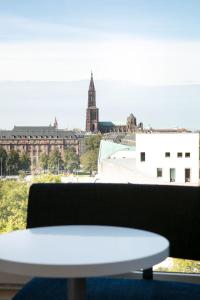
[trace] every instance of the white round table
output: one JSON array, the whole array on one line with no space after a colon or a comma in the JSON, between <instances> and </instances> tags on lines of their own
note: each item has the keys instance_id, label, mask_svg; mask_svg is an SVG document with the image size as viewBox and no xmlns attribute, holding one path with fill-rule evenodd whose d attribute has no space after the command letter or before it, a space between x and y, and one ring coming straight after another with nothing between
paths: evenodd
<instances>
[{"instance_id":1,"label":"white round table","mask_svg":"<svg viewBox=\"0 0 200 300\"><path fill-rule=\"evenodd\" d=\"M0 270L6 272L33 276L46 277L61 277L70 278L69 283L69 299L84 299L84 292L85 278L87 277L120 274L139 269L147 269L167 258L169 254L169 243L167 239L157 234L141 230L127 228L107 226L56 226L54 227L46 227L15 231L0 235Z\"/></svg>"}]
</instances>

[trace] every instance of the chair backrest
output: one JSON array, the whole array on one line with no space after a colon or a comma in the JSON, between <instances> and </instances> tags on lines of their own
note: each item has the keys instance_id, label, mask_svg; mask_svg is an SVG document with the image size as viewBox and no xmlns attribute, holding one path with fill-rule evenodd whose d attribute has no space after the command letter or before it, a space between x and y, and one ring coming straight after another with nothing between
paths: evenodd
<instances>
[{"instance_id":1,"label":"chair backrest","mask_svg":"<svg viewBox=\"0 0 200 300\"><path fill-rule=\"evenodd\" d=\"M155 185L115 184L85 184L81 183L67 184L51 184L33 184L30 189L29 196L27 223L27 228L45 226L79 224L86 225L107 225L138 228L155 232L165 236L170 242L170 256L175 257L200 260L200 202L199 187Z\"/></svg>"}]
</instances>

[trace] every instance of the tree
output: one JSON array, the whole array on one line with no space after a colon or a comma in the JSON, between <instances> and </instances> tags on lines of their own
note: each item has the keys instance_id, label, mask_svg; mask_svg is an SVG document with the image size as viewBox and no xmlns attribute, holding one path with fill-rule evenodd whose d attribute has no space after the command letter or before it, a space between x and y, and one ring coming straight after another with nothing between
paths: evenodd
<instances>
[{"instance_id":1,"label":"tree","mask_svg":"<svg viewBox=\"0 0 200 300\"><path fill-rule=\"evenodd\" d=\"M2 147L0 147L0 176L5 175L6 173L6 168L7 154L6 150Z\"/></svg>"},{"instance_id":2,"label":"tree","mask_svg":"<svg viewBox=\"0 0 200 300\"><path fill-rule=\"evenodd\" d=\"M18 181L19 180L1 180L0 183L0 233L20 229L24 229L26 226L27 211L28 197L29 189L32 182L28 183L22 180ZM57 175L48 174L44 174L39 176L34 177L33 182L61 182L61 177Z\"/></svg>"},{"instance_id":3,"label":"tree","mask_svg":"<svg viewBox=\"0 0 200 300\"><path fill-rule=\"evenodd\" d=\"M8 153L7 160L7 173L10 175L14 175L18 174L18 173L20 166L20 160L18 152L14 150L12 150Z\"/></svg>"},{"instance_id":4,"label":"tree","mask_svg":"<svg viewBox=\"0 0 200 300\"><path fill-rule=\"evenodd\" d=\"M92 173L93 171L97 171L97 167L98 151L96 150L90 150L86 152L81 156L80 161L81 159L81 163L83 167L83 169L84 171Z\"/></svg>"},{"instance_id":5,"label":"tree","mask_svg":"<svg viewBox=\"0 0 200 300\"><path fill-rule=\"evenodd\" d=\"M48 174L44 174L36 176L33 178L33 182L36 183L60 183L61 181L61 177L60 175Z\"/></svg>"},{"instance_id":6,"label":"tree","mask_svg":"<svg viewBox=\"0 0 200 300\"><path fill-rule=\"evenodd\" d=\"M0 181L0 232L4 232L18 229L22 229L26 227L27 204L28 196L29 186L26 182L11 180Z\"/></svg>"},{"instance_id":7,"label":"tree","mask_svg":"<svg viewBox=\"0 0 200 300\"><path fill-rule=\"evenodd\" d=\"M79 166L80 164L78 155L76 153L76 149L74 147L70 147L65 150L64 157L64 167L67 171L71 172L75 169L79 168Z\"/></svg>"},{"instance_id":8,"label":"tree","mask_svg":"<svg viewBox=\"0 0 200 300\"><path fill-rule=\"evenodd\" d=\"M97 135L92 135L88 137L86 137L85 142L86 147L86 151L91 150L95 150L99 149L100 143L102 137L101 134L95 134Z\"/></svg>"},{"instance_id":9,"label":"tree","mask_svg":"<svg viewBox=\"0 0 200 300\"><path fill-rule=\"evenodd\" d=\"M92 135L86 138L85 142L86 148L86 152L81 156L80 160L84 170L85 171L92 173L93 171L97 171L97 165L98 157L100 142L102 137L101 134L96 134L98 135Z\"/></svg>"},{"instance_id":10,"label":"tree","mask_svg":"<svg viewBox=\"0 0 200 300\"><path fill-rule=\"evenodd\" d=\"M63 162L61 157L61 153L60 153L59 149L55 149L50 153L49 160L49 168L52 172L57 173L55 172L59 173L59 171L62 167L63 166Z\"/></svg>"},{"instance_id":11,"label":"tree","mask_svg":"<svg viewBox=\"0 0 200 300\"><path fill-rule=\"evenodd\" d=\"M20 169L25 171L29 171L30 170L31 162L30 156L26 153L25 152L21 155L20 160Z\"/></svg>"},{"instance_id":12,"label":"tree","mask_svg":"<svg viewBox=\"0 0 200 300\"><path fill-rule=\"evenodd\" d=\"M44 171L48 169L49 157L46 153L42 153L40 156L39 161L40 166Z\"/></svg>"}]
</instances>

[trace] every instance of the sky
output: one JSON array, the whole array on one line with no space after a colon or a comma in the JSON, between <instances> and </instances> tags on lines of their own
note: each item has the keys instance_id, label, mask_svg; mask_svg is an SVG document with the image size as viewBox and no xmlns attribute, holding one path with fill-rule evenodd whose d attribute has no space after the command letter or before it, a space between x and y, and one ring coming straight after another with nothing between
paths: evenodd
<instances>
[{"instance_id":1,"label":"sky","mask_svg":"<svg viewBox=\"0 0 200 300\"><path fill-rule=\"evenodd\" d=\"M196 0L107 0L56 0L29 0L0 0L0 80L8 80L65 81L86 79L92 68L97 79L122 80L128 80L141 85L157 85L195 83L200 83L200 2Z\"/></svg>"},{"instance_id":2,"label":"sky","mask_svg":"<svg viewBox=\"0 0 200 300\"><path fill-rule=\"evenodd\" d=\"M129 82L134 86L155 87L179 86L188 85L200 85L200 0L194 0L69 0L0 0L0 82L13 81L28 82L69 82L73 83L81 81L85 82L85 94L84 105L86 105L88 84L91 69L97 81L108 82L112 81L123 88L123 84ZM10 121L6 117L12 106L9 101L2 101L0 124L1 128L10 127L15 120L19 119L19 115L14 115ZM10 98L14 106L23 108L24 102L20 100L24 94L24 86L23 84L17 98L5 93L6 87L1 94L6 98ZM66 99L66 108L82 100L75 93L70 99ZM48 122L44 115L42 119L37 116L37 123ZM48 97L43 98L39 99L48 107ZM29 120L30 124L36 122L36 116L32 115ZM29 124L22 113L20 119L22 123ZM123 107L123 93L117 103ZM38 93L43 95L43 91L38 83ZM135 94L130 92L130 96L134 101ZM146 106L151 100L146 96ZM130 111L134 111L134 105L130 107ZM199 127L197 119L194 126ZM181 123L188 121L184 117ZM170 126L170 122L164 125ZM55 97L60 98L56 93ZM61 124L65 125L62 119Z\"/></svg>"}]
</instances>

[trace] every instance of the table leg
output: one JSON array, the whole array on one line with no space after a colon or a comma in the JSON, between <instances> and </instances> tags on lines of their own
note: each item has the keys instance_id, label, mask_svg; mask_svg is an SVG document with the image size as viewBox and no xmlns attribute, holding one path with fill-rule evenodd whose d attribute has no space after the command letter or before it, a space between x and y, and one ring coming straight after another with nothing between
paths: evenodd
<instances>
[{"instance_id":1,"label":"table leg","mask_svg":"<svg viewBox=\"0 0 200 300\"><path fill-rule=\"evenodd\" d=\"M86 279L84 278L71 278L73 279L68 279L68 300L86 300Z\"/></svg>"}]
</instances>

